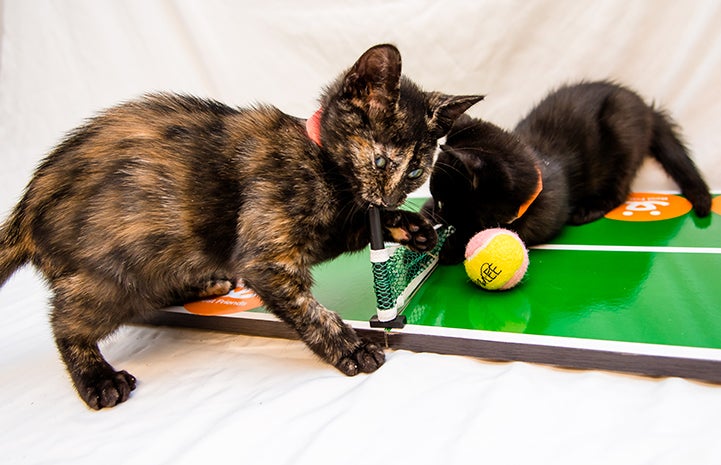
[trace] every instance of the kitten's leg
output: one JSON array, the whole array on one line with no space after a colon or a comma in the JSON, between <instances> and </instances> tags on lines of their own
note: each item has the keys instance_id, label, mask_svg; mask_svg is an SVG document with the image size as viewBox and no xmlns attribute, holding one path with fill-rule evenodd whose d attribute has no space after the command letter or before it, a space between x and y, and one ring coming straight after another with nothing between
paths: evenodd
<instances>
[{"instance_id":1,"label":"kitten's leg","mask_svg":"<svg viewBox=\"0 0 721 465\"><path fill-rule=\"evenodd\" d=\"M418 251L427 251L432 249L437 243L437 234L431 222L419 213L402 210L388 210L382 212L384 231L387 240L391 240L407 246Z\"/></svg>"},{"instance_id":2,"label":"kitten's leg","mask_svg":"<svg viewBox=\"0 0 721 465\"><path fill-rule=\"evenodd\" d=\"M439 263L446 265L450 265L462 262L464 258L465 248L466 244L471 237L456 229L454 233L448 236L439 254ZM444 220L435 214L436 205L433 199L429 199L423 206L420 212L422 216L435 224L438 223L445 224Z\"/></svg>"},{"instance_id":3,"label":"kitten's leg","mask_svg":"<svg viewBox=\"0 0 721 465\"><path fill-rule=\"evenodd\" d=\"M362 372L373 372L385 362L385 356L381 347L358 336L353 328L344 323L338 314L327 309L316 300L310 292L311 280L309 272L301 270L291 270L288 266L278 265L278 267L243 271L244 280L248 286L256 292L269 310L296 330L300 337L313 352L348 376L353 376Z\"/></svg>"},{"instance_id":4,"label":"kitten's leg","mask_svg":"<svg viewBox=\"0 0 721 465\"><path fill-rule=\"evenodd\" d=\"M599 219L607 213L623 203L628 196L630 189L623 190L615 186L606 190L606 192L595 196L582 199L572 210L569 216L568 224L575 225L582 225Z\"/></svg>"},{"instance_id":5,"label":"kitten's leg","mask_svg":"<svg viewBox=\"0 0 721 465\"><path fill-rule=\"evenodd\" d=\"M573 225L582 225L596 220L604 216L607 211L598 208L594 206L580 205L573 209L569 217L568 224Z\"/></svg>"},{"instance_id":6,"label":"kitten's leg","mask_svg":"<svg viewBox=\"0 0 721 465\"><path fill-rule=\"evenodd\" d=\"M589 194L578 202L571 213L568 223L577 225L584 224L600 218L626 200L631 190L631 184L649 149L649 136L652 130L649 109L637 95L617 91L605 98L598 115L599 129L603 147L604 163L594 168L596 175L586 180L586 190Z\"/></svg>"},{"instance_id":7,"label":"kitten's leg","mask_svg":"<svg viewBox=\"0 0 721 465\"><path fill-rule=\"evenodd\" d=\"M450 265L457 264L463 261L465 257L465 250L468 240L470 240L470 236L466 235L461 231L456 231L447 238L443 246L439 255L439 263L446 265Z\"/></svg>"},{"instance_id":8,"label":"kitten's leg","mask_svg":"<svg viewBox=\"0 0 721 465\"><path fill-rule=\"evenodd\" d=\"M107 407L112 407L127 400L131 392L136 386L136 378L125 371L115 371L102 356L98 348L97 341L92 339L56 337L56 344L78 393L88 406L97 410Z\"/></svg>"},{"instance_id":9,"label":"kitten's leg","mask_svg":"<svg viewBox=\"0 0 721 465\"><path fill-rule=\"evenodd\" d=\"M136 388L136 378L124 371L116 371L103 357L98 348L98 341L109 335L121 324L129 318L129 313L120 305L115 305L98 296L114 294L112 286L86 287L81 276L76 275L53 284L54 297L51 323L57 347L80 397L94 410L114 406L128 399L130 392Z\"/></svg>"}]
</instances>

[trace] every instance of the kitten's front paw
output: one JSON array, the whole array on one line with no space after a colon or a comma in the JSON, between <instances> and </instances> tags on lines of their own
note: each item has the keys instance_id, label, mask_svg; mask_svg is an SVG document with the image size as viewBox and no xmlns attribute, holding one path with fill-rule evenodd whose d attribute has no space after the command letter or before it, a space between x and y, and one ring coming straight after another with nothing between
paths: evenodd
<instances>
[{"instance_id":1,"label":"kitten's front paw","mask_svg":"<svg viewBox=\"0 0 721 465\"><path fill-rule=\"evenodd\" d=\"M416 251L424 252L433 249L437 243L437 234L432 224L425 218L417 213L399 210L384 212L384 220L385 226L391 237L391 240L407 246Z\"/></svg>"},{"instance_id":2,"label":"kitten's front paw","mask_svg":"<svg viewBox=\"0 0 721 465\"><path fill-rule=\"evenodd\" d=\"M385 362L385 355L383 349L374 343L363 341L362 345L349 355L342 357L336 365L337 368L347 376L354 376L361 372L368 373L375 371Z\"/></svg>"},{"instance_id":3,"label":"kitten's front paw","mask_svg":"<svg viewBox=\"0 0 721 465\"><path fill-rule=\"evenodd\" d=\"M103 375L84 380L77 386L78 392L82 399L93 409L97 410L108 407L113 407L125 401L129 398L130 394L136 387L136 381L135 377L125 371L116 372L112 371Z\"/></svg>"}]
</instances>

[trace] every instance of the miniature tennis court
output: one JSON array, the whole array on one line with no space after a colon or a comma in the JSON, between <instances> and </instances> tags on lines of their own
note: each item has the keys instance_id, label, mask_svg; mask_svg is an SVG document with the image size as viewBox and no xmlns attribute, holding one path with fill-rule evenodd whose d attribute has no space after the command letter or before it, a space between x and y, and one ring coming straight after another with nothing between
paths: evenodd
<instances>
[{"instance_id":1,"label":"miniature tennis court","mask_svg":"<svg viewBox=\"0 0 721 465\"><path fill-rule=\"evenodd\" d=\"M316 297L327 307L338 312L352 326L392 348L475 356L491 360L526 361L574 368L603 369L657 376L678 376L721 383L721 292L715 270L721 269L721 196L714 198L714 215L700 220L690 210L690 204L682 197L668 194L642 193L632 195L625 204L598 221L579 227L569 227L552 243L530 249L530 266L522 282L512 290L497 292L484 291L470 282L462 265L437 267L408 302L403 312L408 323L401 329L370 329L369 321L377 308L368 251L342 257L314 268ZM295 337L291 331L262 308L262 303L247 289L237 289L229 295L162 311L152 322L274 337ZM410 200L408 208L418 208L423 200Z\"/></svg>"}]
</instances>

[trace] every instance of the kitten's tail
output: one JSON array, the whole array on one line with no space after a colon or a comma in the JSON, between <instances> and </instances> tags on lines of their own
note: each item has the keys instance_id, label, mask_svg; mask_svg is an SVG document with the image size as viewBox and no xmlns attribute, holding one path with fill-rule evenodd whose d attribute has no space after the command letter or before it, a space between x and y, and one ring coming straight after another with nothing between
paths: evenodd
<instances>
[{"instance_id":1,"label":"kitten's tail","mask_svg":"<svg viewBox=\"0 0 721 465\"><path fill-rule=\"evenodd\" d=\"M30 259L31 253L30 241L22 226L22 204L19 204L14 210L12 214L0 228L0 286L2 286L13 273Z\"/></svg>"},{"instance_id":2,"label":"kitten's tail","mask_svg":"<svg viewBox=\"0 0 721 465\"><path fill-rule=\"evenodd\" d=\"M692 203L694 210L699 217L706 217L710 212L712 199L707 185L694 163L689 156L687 150L679 136L675 124L662 111L654 110L653 135L650 150L653 157L661 164L664 169L675 181L679 186L684 196Z\"/></svg>"}]
</instances>

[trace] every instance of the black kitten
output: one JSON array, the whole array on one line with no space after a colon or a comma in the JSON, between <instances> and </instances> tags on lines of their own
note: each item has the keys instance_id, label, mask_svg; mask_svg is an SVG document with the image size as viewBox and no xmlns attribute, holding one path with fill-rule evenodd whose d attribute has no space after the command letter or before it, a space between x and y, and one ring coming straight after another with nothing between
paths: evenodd
<instances>
[{"instance_id":1,"label":"black kitten","mask_svg":"<svg viewBox=\"0 0 721 465\"><path fill-rule=\"evenodd\" d=\"M456 121L439 156L430 181L430 189L434 200L424 205L424 213L438 221L453 225L457 231L445 244L441 259L447 264L462 261L465 244L476 232L493 227L504 227L515 231L529 245L546 242L558 234L564 224L583 224L597 219L624 202L630 192L631 184L646 154L653 156L679 185L682 192L691 202L697 215L703 217L709 214L711 203L710 191L681 141L674 123L662 112L648 105L634 91L610 82L586 82L563 87L551 93L509 132L490 123L465 116Z\"/></svg>"}]
</instances>

